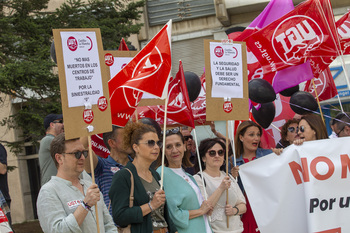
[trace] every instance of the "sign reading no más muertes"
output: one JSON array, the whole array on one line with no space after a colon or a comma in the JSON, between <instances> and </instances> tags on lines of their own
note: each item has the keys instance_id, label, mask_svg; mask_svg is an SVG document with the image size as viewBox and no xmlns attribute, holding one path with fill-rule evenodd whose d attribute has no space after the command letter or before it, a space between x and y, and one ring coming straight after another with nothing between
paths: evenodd
<instances>
[{"instance_id":1,"label":"sign reading no m\u00e1s muertes","mask_svg":"<svg viewBox=\"0 0 350 233\"><path fill-rule=\"evenodd\" d=\"M96 36L96 32L61 32L63 55L66 79L68 103L68 107L72 107L83 106L85 102L93 103L97 103L99 97L103 96L103 89L101 75L101 71Z\"/></svg>"},{"instance_id":2,"label":"sign reading no m\u00e1s muertes","mask_svg":"<svg viewBox=\"0 0 350 233\"><path fill-rule=\"evenodd\" d=\"M224 97L239 98L243 98L243 81L242 48L241 44L226 44L215 42L210 42L210 59L212 82L212 97L217 98Z\"/></svg>"}]
</instances>

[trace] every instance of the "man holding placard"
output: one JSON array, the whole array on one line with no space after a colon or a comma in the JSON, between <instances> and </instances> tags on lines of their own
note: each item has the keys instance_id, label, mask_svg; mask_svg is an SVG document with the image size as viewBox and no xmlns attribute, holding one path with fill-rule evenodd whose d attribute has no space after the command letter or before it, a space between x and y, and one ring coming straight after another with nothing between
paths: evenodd
<instances>
[{"instance_id":1,"label":"man holding placard","mask_svg":"<svg viewBox=\"0 0 350 233\"><path fill-rule=\"evenodd\" d=\"M84 163L88 153L82 144L78 139L65 140L64 132L56 137L51 144L51 155L57 167L57 176L53 176L50 181L45 184L40 190L37 202L38 217L42 228L44 232L82 232L86 233L107 232L117 232L117 229L103 201L103 197L96 185L85 179L80 179L80 175L84 170ZM99 224L99 232L96 223L97 219ZM94 209L97 208L98 218Z\"/></svg>"}]
</instances>

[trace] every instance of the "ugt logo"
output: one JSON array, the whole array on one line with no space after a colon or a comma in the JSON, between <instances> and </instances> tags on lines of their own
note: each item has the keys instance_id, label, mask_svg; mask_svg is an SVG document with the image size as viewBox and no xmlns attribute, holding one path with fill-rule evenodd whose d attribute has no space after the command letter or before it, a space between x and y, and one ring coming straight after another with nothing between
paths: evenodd
<instances>
[{"instance_id":1,"label":"ugt logo","mask_svg":"<svg viewBox=\"0 0 350 233\"><path fill-rule=\"evenodd\" d=\"M324 35L319 25L312 18L302 15L297 15L288 18L284 20L278 25L273 34L273 38L272 45L275 52L282 61L286 64L293 65L293 63L298 62L302 59L306 57L310 52L318 48L324 39Z\"/></svg>"},{"instance_id":2,"label":"ugt logo","mask_svg":"<svg viewBox=\"0 0 350 233\"><path fill-rule=\"evenodd\" d=\"M77 50L78 44L77 40L72 36L70 36L67 40L67 45L70 50L73 51Z\"/></svg>"}]
</instances>

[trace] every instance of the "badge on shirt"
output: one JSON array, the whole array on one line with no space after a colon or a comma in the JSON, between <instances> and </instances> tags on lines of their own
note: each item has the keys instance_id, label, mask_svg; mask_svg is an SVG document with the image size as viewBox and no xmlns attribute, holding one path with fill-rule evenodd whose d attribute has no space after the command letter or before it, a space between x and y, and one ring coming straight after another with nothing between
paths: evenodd
<instances>
[{"instance_id":1,"label":"badge on shirt","mask_svg":"<svg viewBox=\"0 0 350 233\"><path fill-rule=\"evenodd\" d=\"M70 210L71 209L75 209L81 204L81 200L75 200L67 202L67 204Z\"/></svg>"},{"instance_id":2,"label":"badge on shirt","mask_svg":"<svg viewBox=\"0 0 350 233\"><path fill-rule=\"evenodd\" d=\"M115 173L121 169L118 167L111 167L111 172L114 173Z\"/></svg>"}]
</instances>

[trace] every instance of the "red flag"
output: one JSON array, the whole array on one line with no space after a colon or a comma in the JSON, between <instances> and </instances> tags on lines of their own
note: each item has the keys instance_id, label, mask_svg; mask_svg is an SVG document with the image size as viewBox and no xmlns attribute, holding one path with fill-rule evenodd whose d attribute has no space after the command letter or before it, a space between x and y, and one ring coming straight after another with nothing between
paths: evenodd
<instances>
[{"instance_id":1,"label":"red flag","mask_svg":"<svg viewBox=\"0 0 350 233\"><path fill-rule=\"evenodd\" d=\"M108 149L105 145L103 141L103 135L102 133L100 134L92 135L91 138L92 149L95 153L96 154L101 157L106 158L107 158L110 153Z\"/></svg>"},{"instance_id":2,"label":"red flag","mask_svg":"<svg viewBox=\"0 0 350 233\"><path fill-rule=\"evenodd\" d=\"M126 43L123 37L118 48L119 51L129 51L129 48L128 48Z\"/></svg>"},{"instance_id":3,"label":"red flag","mask_svg":"<svg viewBox=\"0 0 350 233\"><path fill-rule=\"evenodd\" d=\"M342 51L344 55L346 54L350 54L350 11L347 13L340 19L336 22L337 30L339 35L341 46Z\"/></svg>"},{"instance_id":4,"label":"red flag","mask_svg":"<svg viewBox=\"0 0 350 233\"><path fill-rule=\"evenodd\" d=\"M247 45L257 58L262 66L264 73L269 73L284 69L290 66L305 63L307 59L320 56L327 57L336 56L335 31L333 24L328 21L331 13L330 4L321 5L320 0L309 0L299 5L292 11L245 39ZM310 61L315 77L323 70L318 70Z\"/></svg>"},{"instance_id":5,"label":"red flag","mask_svg":"<svg viewBox=\"0 0 350 233\"><path fill-rule=\"evenodd\" d=\"M316 86L316 92L315 91L312 81L308 81L305 86L304 91L309 92L315 97L316 97L316 93L317 92L318 97L320 101L323 101L332 98L338 94L331 72L329 68L327 68L320 74L318 78L314 78L315 88Z\"/></svg>"},{"instance_id":6,"label":"red flag","mask_svg":"<svg viewBox=\"0 0 350 233\"><path fill-rule=\"evenodd\" d=\"M169 88L167 114L167 125L172 124L180 124L195 128L193 115L189 98L186 85L182 63L180 60L179 66L179 70L176 75L176 77L172 79L169 84ZM158 124L164 124L165 109L165 105L159 105L157 106L151 106L146 108L141 109L139 116L147 117L158 119Z\"/></svg>"},{"instance_id":7,"label":"red flag","mask_svg":"<svg viewBox=\"0 0 350 233\"><path fill-rule=\"evenodd\" d=\"M141 92L145 92L163 98L166 96L166 85L170 76L171 66L171 46L170 42L171 36L171 21L169 21L160 31L115 77L114 77L108 82L112 117L112 123L119 126L125 126L125 125L135 110L142 96Z\"/></svg>"}]
</instances>

